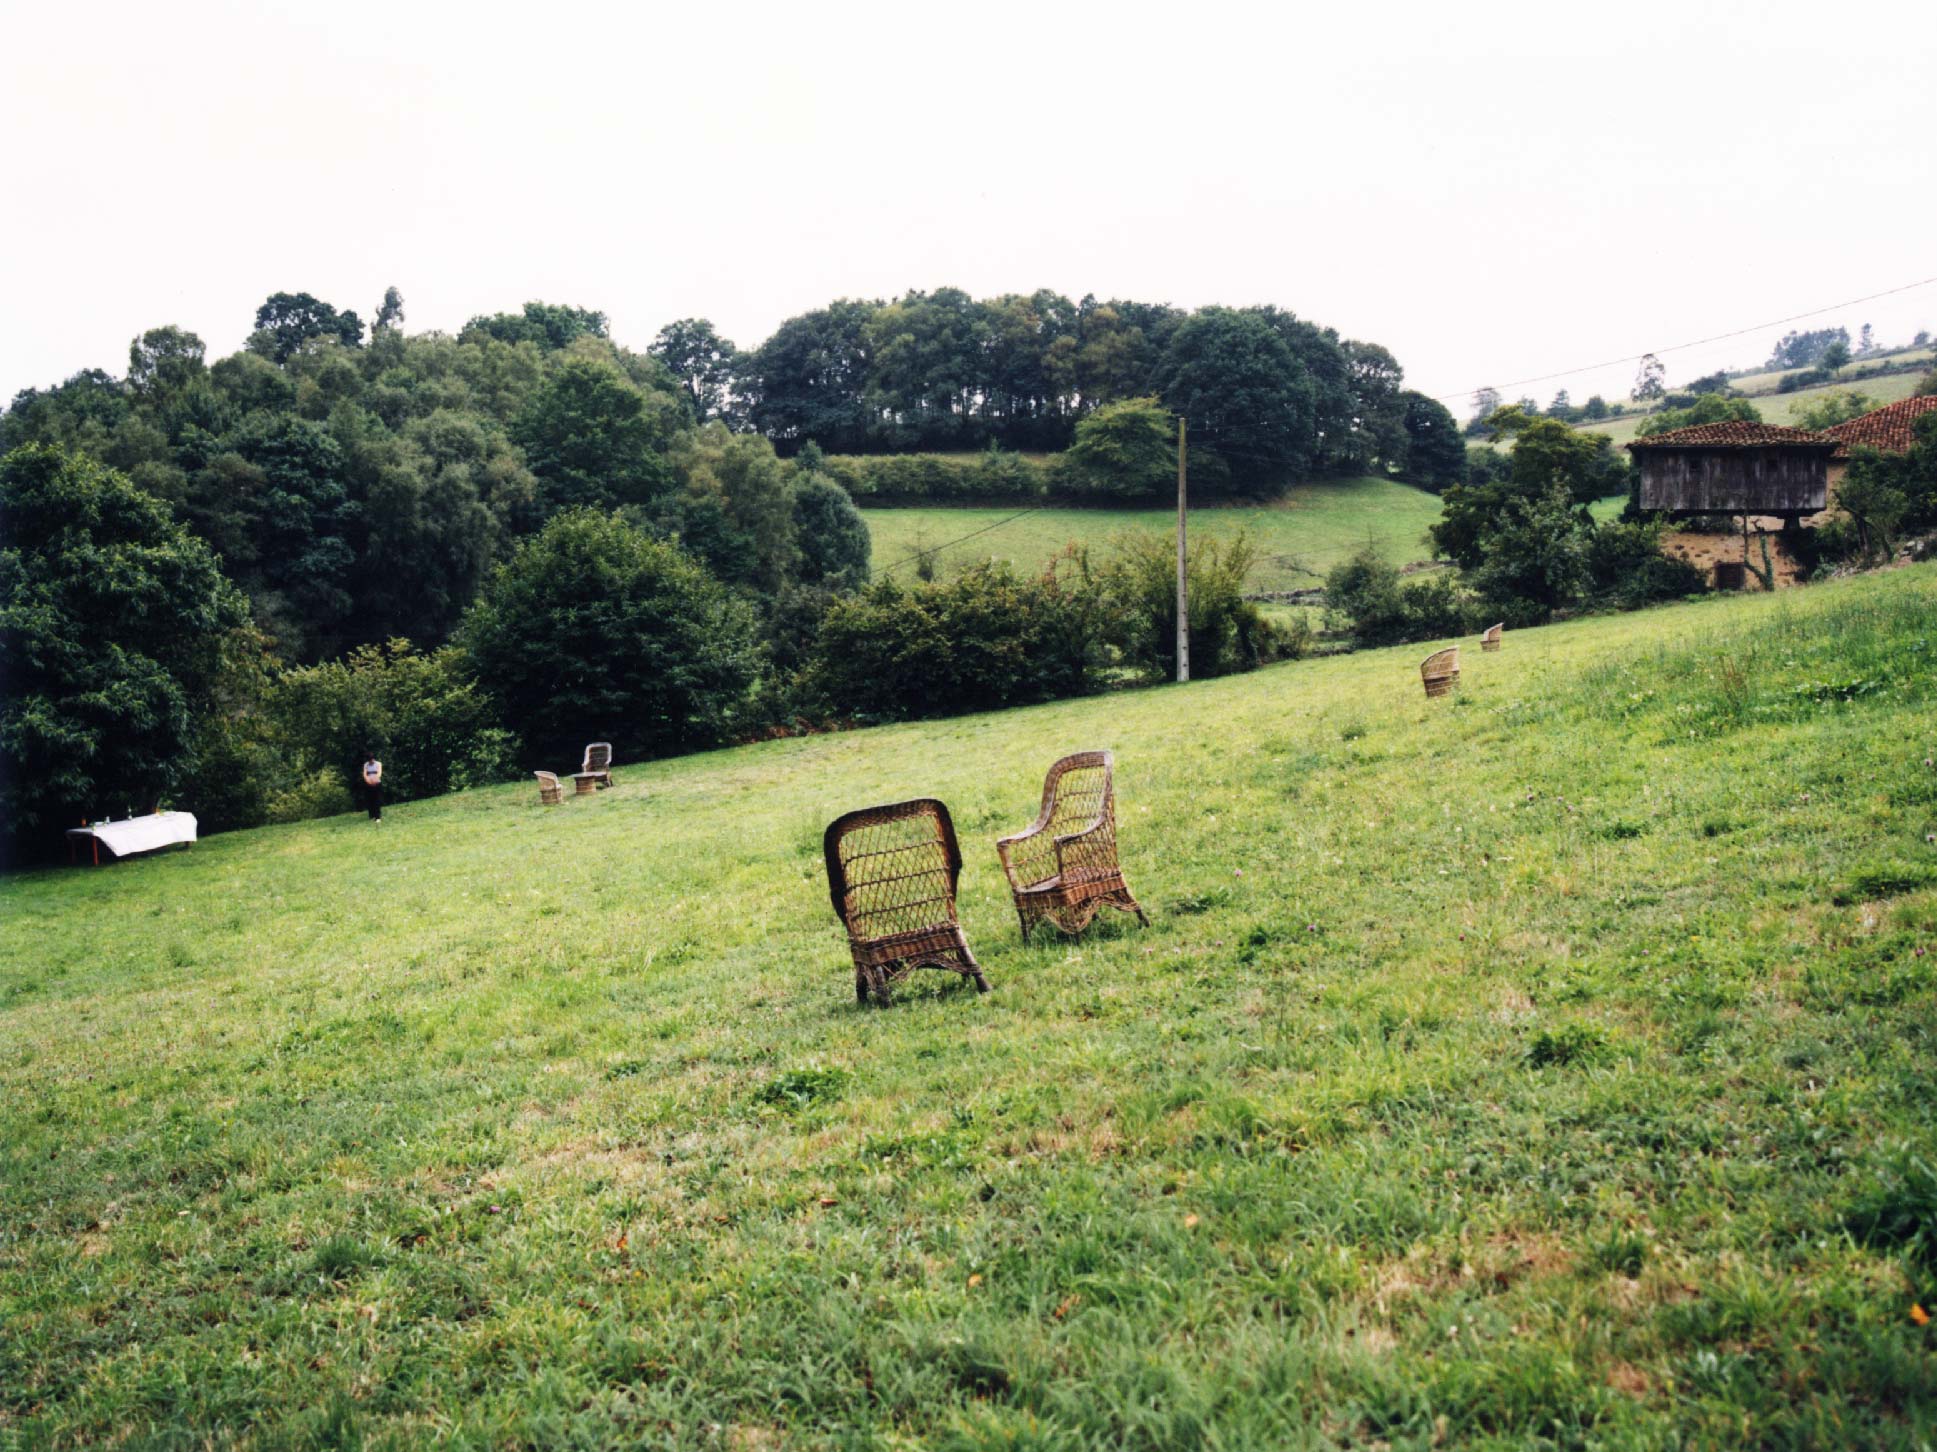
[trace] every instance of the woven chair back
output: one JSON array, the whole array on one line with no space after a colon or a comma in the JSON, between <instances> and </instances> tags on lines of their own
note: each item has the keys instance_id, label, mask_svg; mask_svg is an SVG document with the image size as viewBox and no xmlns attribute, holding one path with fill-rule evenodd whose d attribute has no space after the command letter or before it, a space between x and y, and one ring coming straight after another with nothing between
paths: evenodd
<instances>
[{"instance_id":1,"label":"woven chair back","mask_svg":"<svg viewBox=\"0 0 1937 1452\"><path fill-rule=\"evenodd\" d=\"M956 922L955 895L962 859L948 808L936 799L919 799L847 813L828 826L823 841L831 903L855 940L873 940Z\"/></svg>"},{"instance_id":2,"label":"woven chair back","mask_svg":"<svg viewBox=\"0 0 1937 1452\"><path fill-rule=\"evenodd\" d=\"M1045 880L1059 872L1056 838L1082 832L1101 823L1099 830L1066 848L1059 867L1066 884L1114 874L1117 870L1114 824L1113 756L1108 750L1076 753L1054 763L1045 778L1039 824L1026 839L1011 844L1010 861L1016 880L1024 885Z\"/></svg>"},{"instance_id":3,"label":"woven chair back","mask_svg":"<svg viewBox=\"0 0 1937 1452\"><path fill-rule=\"evenodd\" d=\"M1421 665L1421 674L1426 696L1433 697L1445 695L1456 687L1460 671L1458 646L1453 646L1435 653L1427 658Z\"/></svg>"},{"instance_id":4,"label":"woven chair back","mask_svg":"<svg viewBox=\"0 0 1937 1452\"><path fill-rule=\"evenodd\" d=\"M612 745L608 742L597 742L586 745L581 772L603 772L610 769L612 758Z\"/></svg>"},{"instance_id":5,"label":"woven chair back","mask_svg":"<svg viewBox=\"0 0 1937 1452\"><path fill-rule=\"evenodd\" d=\"M1500 650L1502 642L1504 625L1502 621L1491 626L1484 631L1481 638L1483 651L1491 652Z\"/></svg>"},{"instance_id":6,"label":"woven chair back","mask_svg":"<svg viewBox=\"0 0 1937 1452\"><path fill-rule=\"evenodd\" d=\"M558 775L548 771L536 771L534 774L540 786L542 804L557 804L563 799Z\"/></svg>"}]
</instances>

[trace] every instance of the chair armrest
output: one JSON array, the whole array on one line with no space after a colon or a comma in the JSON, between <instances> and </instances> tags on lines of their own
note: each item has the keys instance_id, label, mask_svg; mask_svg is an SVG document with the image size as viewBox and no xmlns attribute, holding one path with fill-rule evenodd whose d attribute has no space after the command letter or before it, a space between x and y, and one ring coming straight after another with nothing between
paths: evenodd
<instances>
[{"instance_id":1,"label":"chair armrest","mask_svg":"<svg viewBox=\"0 0 1937 1452\"><path fill-rule=\"evenodd\" d=\"M1019 892L1025 885L1018 878L1011 856L1011 848L1024 844L1040 834L1044 828L1044 823L1040 820L1024 831L999 838L996 844L998 855L1012 889Z\"/></svg>"},{"instance_id":2,"label":"chair armrest","mask_svg":"<svg viewBox=\"0 0 1937 1452\"><path fill-rule=\"evenodd\" d=\"M1065 849L1070 845L1078 843L1102 830L1107 824L1106 818L1099 816L1087 826L1077 831L1058 835L1054 840L1054 844L1059 875L1066 875L1065 860Z\"/></svg>"}]
</instances>

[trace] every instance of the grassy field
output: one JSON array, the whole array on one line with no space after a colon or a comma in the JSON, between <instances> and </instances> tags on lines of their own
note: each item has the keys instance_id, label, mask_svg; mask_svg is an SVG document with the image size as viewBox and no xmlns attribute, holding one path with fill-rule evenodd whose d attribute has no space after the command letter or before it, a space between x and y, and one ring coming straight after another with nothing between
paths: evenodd
<instances>
[{"instance_id":1,"label":"grassy field","mask_svg":"<svg viewBox=\"0 0 1937 1452\"><path fill-rule=\"evenodd\" d=\"M1848 382L1838 382L1784 394L1762 394L1751 399L1765 423L1793 426L1797 424L1802 413L1828 395L1853 391L1865 394L1879 407L1912 396L1922 376L1913 372ZM1634 439L1640 424L1646 416L1638 414L1581 426L1583 430L1608 434L1617 447Z\"/></svg>"},{"instance_id":2,"label":"grassy field","mask_svg":"<svg viewBox=\"0 0 1937 1452\"><path fill-rule=\"evenodd\" d=\"M803 739L620 769L616 790L544 810L529 782L351 817L213 838L182 854L0 881L0 1445L25 1447L1414 1448L1926 1447L1937 1432L1937 1366L1917 1302L1937 1285L1937 961L1937 568L1919 567L1772 597L1734 597L1511 634L1498 655L1468 650L1460 695L1426 702L1413 647L992 716ZM923 982L886 1010L858 1009L819 859L821 827L844 808L923 793L949 801L965 846L961 915L995 992ZM1020 946L990 842L1029 820L1049 760L1091 745L1117 750L1125 870L1155 923L1106 922L1081 941Z\"/></svg>"},{"instance_id":3,"label":"grassy field","mask_svg":"<svg viewBox=\"0 0 1937 1452\"><path fill-rule=\"evenodd\" d=\"M1191 528L1218 537L1245 530L1260 553L1252 585L1263 592L1317 587L1330 567L1369 542L1397 564L1428 557L1423 535L1441 512L1438 497L1404 484L1370 477L1297 486L1281 501L1268 507L1201 508L1191 511ZM1022 569L1036 569L1073 541L1094 548L1106 547L1111 536L1129 530L1167 532L1175 529L1175 510L1040 509L1010 521L1016 508L866 508L876 573L912 579L916 553L981 530L988 530L937 555L937 574L944 577L991 558L1005 560Z\"/></svg>"},{"instance_id":4,"label":"grassy field","mask_svg":"<svg viewBox=\"0 0 1937 1452\"><path fill-rule=\"evenodd\" d=\"M1927 367L1937 360L1937 350L1930 347L1907 347L1886 353L1881 353L1857 360L1856 366L1867 366L1878 363L1897 365L1919 364ZM1773 394L1786 373L1796 370L1785 370L1739 375L1731 380L1730 386L1742 393L1754 395ZM1851 386L1862 388L1862 381ZM1883 380L1866 380L1877 383Z\"/></svg>"}]
</instances>

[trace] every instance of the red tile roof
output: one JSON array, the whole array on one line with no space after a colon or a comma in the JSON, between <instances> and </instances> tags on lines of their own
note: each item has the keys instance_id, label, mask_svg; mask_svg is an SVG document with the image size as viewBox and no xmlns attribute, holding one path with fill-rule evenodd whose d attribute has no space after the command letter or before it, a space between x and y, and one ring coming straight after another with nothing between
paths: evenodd
<instances>
[{"instance_id":1,"label":"red tile roof","mask_svg":"<svg viewBox=\"0 0 1937 1452\"><path fill-rule=\"evenodd\" d=\"M1737 420L1697 425L1635 439L1627 445L1630 450L1653 447L1749 447L1783 445L1796 446L1832 446L1837 442L1824 433Z\"/></svg>"},{"instance_id":2,"label":"red tile roof","mask_svg":"<svg viewBox=\"0 0 1937 1452\"><path fill-rule=\"evenodd\" d=\"M1832 457L1838 459L1849 458L1851 449L1857 446L1869 446L1883 453L1904 454L1917 442L1915 424L1924 415L1937 410L1937 395L1910 398L1883 407L1825 430L1826 434L1839 441L1840 446Z\"/></svg>"}]
</instances>

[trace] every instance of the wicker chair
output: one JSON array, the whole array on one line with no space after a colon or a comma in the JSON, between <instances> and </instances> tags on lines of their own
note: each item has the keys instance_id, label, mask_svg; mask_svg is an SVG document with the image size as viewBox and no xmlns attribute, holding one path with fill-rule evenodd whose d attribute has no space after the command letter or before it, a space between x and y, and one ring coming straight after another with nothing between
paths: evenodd
<instances>
[{"instance_id":1,"label":"wicker chair","mask_svg":"<svg viewBox=\"0 0 1937 1452\"><path fill-rule=\"evenodd\" d=\"M949 812L939 800L921 799L849 812L830 824L823 837L830 901L847 930L856 976L856 1000L865 1004L871 993L882 1005L890 1001L890 985L919 966L952 971L971 979L980 993L989 990L988 981L969 948L955 914L955 895L962 859Z\"/></svg>"},{"instance_id":2,"label":"wicker chair","mask_svg":"<svg viewBox=\"0 0 1937 1452\"><path fill-rule=\"evenodd\" d=\"M1065 934L1079 934L1105 905L1133 914L1147 927L1149 919L1128 888L1118 863L1113 788L1113 755L1107 751L1091 751L1065 757L1051 766L1044 783L1041 809L1035 822L1025 831L999 840L996 846L1011 886L1025 944L1036 921L1046 920Z\"/></svg>"},{"instance_id":3,"label":"wicker chair","mask_svg":"<svg viewBox=\"0 0 1937 1452\"><path fill-rule=\"evenodd\" d=\"M1453 646L1432 654L1421 664L1421 675L1427 697L1436 697L1448 694L1457 687L1460 672L1458 646Z\"/></svg>"},{"instance_id":4,"label":"wicker chair","mask_svg":"<svg viewBox=\"0 0 1937 1452\"><path fill-rule=\"evenodd\" d=\"M563 798L561 784L556 774L548 771L536 771L534 774L539 783L541 804L549 806L561 804Z\"/></svg>"},{"instance_id":5,"label":"wicker chair","mask_svg":"<svg viewBox=\"0 0 1937 1452\"><path fill-rule=\"evenodd\" d=\"M1504 625L1500 622L1489 627L1482 633L1481 642L1483 651L1490 652L1495 652L1501 649Z\"/></svg>"},{"instance_id":6,"label":"wicker chair","mask_svg":"<svg viewBox=\"0 0 1937 1452\"><path fill-rule=\"evenodd\" d=\"M602 789L614 785L611 771L612 747L609 742L596 742L587 745L579 774L598 777L597 786Z\"/></svg>"}]
</instances>

